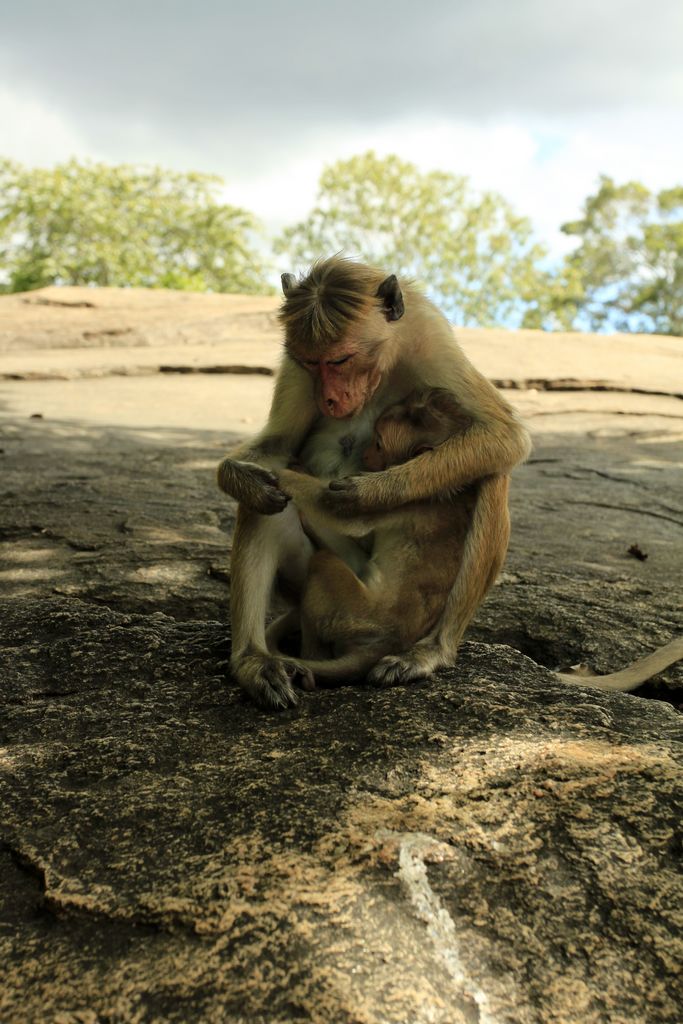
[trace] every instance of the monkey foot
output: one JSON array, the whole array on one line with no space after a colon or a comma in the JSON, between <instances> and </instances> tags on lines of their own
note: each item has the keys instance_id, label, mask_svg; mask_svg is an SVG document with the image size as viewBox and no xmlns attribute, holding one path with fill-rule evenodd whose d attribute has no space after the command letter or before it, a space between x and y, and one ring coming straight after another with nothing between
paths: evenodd
<instances>
[{"instance_id":1,"label":"monkey foot","mask_svg":"<svg viewBox=\"0 0 683 1024\"><path fill-rule=\"evenodd\" d=\"M298 685L303 689L309 691L315 688L314 678L310 671L300 666L293 660L266 655L249 655L240 659L233 668L233 673L240 685L259 706L272 709L282 709L298 705L298 699L294 686Z\"/></svg>"},{"instance_id":2,"label":"monkey foot","mask_svg":"<svg viewBox=\"0 0 683 1024\"><path fill-rule=\"evenodd\" d=\"M384 656L369 672L367 678L370 683L378 687L396 685L415 681L429 677L432 673L434 665L422 656L416 657L414 652L406 652L405 654Z\"/></svg>"}]
</instances>

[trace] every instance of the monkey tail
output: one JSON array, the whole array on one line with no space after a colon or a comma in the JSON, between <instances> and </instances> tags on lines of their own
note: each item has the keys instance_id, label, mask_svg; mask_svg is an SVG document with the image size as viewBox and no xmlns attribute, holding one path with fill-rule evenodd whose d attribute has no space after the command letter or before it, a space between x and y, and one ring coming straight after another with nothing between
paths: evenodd
<instances>
[{"instance_id":1,"label":"monkey tail","mask_svg":"<svg viewBox=\"0 0 683 1024\"><path fill-rule=\"evenodd\" d=\"M578 686L596 688L601 690L617 692L628 692L634 689L683 657L683 637L680 637L617 672L598 676L586 676L579 673L556 673L563 682Z\"/></svg>"},{"instance_id":2,"label":"monkey tail","mask_svg":"<svg viewBox=\"0 0 683 1024\"><path fill-rule=\"evenodd\" d=\"M507 512L507 492L510 478L504 476L492 476L482 480L470 528L467 535L462 564L443 615L432 636L437 640L445 656L451 661L472 618L496 578L505 558L509 536L509 518ZM676 639L618 672L600 676L585 676L578 673L555 673L564 682L575 686L592 687L605 691L629 692L683 657L683 637Z\"/></svg>"},{"instance_id":3,"label":"monkey tail","mask_svg":"<svg viewBox=\"0 0 683 1024\"><path fill-rule=\"evenodd\" d=\"M311 671L318 680L330 682L343 682L365 677L378 660L390 651L386 644L379 647L366 646L358 648L354 651L328 660L311 660L299 658L292 659L298 665Z\"/></svg>"}]
</instances>

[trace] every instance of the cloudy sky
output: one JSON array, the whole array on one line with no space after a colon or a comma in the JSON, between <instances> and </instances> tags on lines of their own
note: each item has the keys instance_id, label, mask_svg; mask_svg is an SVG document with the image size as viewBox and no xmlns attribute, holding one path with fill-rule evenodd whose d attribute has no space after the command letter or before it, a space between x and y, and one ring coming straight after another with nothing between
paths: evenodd
<instances>
[{"instance_id":1,"label":"cloudy sky","mask_svg":"<svg viewBox=\"0 0 683 1024\"><path fill-rule=\"evenodd\" d=\"M116 162L146 162L220 173L227 182L226 198L257 213L271 232L304 215L312 204L322 164L372 148L381 154L394 152L426 169L440 168L470 175L476 187L497 189L534 220L539 236L557 253L564 247L558 224L575 216L602 171L622 180L636 177L655 189L683 182L683 1L674 0L393 0L296 1L119 0L116 4L79 0L25 0L4 4L0 21L0 154L42 166L73 156Z\"/></svg>"}]
</instances>

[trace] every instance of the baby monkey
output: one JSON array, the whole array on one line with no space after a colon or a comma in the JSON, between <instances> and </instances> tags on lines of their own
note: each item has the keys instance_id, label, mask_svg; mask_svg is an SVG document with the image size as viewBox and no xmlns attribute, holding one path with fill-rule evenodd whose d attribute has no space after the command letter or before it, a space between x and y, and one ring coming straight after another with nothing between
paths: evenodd
<instances>
[{"instance_id":1,"label":"baby monkey","mask_svg":"<svg viewBox=\"0 0 683 1024\"><path fill-rule=\"evenodd\" d=\"M460 410L452 393L445 389L433 388L425 391L413 391L404 399L385 410L375 424L372 442L362 454L361 461L366 470L376 472L406 461L433 449L455 434L465 431L471 424L471 419Z\"/></svg>"},{"instance_id":2,"label":"baby monkey","mask_svg":"<svg viewBox=\"0 0 683 1024\"><path fill-rule=\"evenodd\" d=\"M482 488L493 486L507 494L508 477L489 477L460 491L458 504L451 503L446 492L440 500L414 502L386 511L370 512L351 517L337 517L325 507L324 498L330 482L289 469L278 471L278 485L294 502L309 533L315 541L330 529L356 539L372 535L372 548L359 575L333 551L322 547L312 557L299 610L288 613L270 627L267 643L274 648L280 635L298 624L302 633L301 658L294 659L308 688L314 679L339 681L364 675L383 655L402 653L431 632L439 620L462 567L466 536L480 503L487 500ZM386 409L376 422L372 442L361 456L367 471L380 471L409 459L428 460L430 451L458 433L466 431L471 423L449 390L437 388L412 392L402 401ZM501 543L491 546L500 553L484 577L481 593L469 593L463 587L462 607L456 606L461 636L502 565L509 534L508 515L500 524Z\"/></svg>"}]
</instances>

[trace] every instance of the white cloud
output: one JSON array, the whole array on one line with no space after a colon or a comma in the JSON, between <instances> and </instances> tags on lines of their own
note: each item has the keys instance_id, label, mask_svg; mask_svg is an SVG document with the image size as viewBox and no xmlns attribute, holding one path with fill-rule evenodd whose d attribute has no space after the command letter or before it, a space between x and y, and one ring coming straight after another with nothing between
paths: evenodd
<instances>
[{"instance_id":1,"label":"white cloud","mask_svg":"<svg viewBox=\"0 0 683 1024\"><path fill-rule=\"evenodd\" d=\"M83 157L92 155L85 140L64 114L40 100L28 97L8 87L0 85L0 154L30 165L46 165L75 156Z\"/></svg>"},{"instance_id":2,"label":"white cloud","mask_svg":"<svg viewBox=\"0 0 683 1024\"><path fill-rule=\"evenodd\" d=\"M633 177L654 188L680 183L683 172L683 64L679 58L683 11L680 0L573 0L455 0L395 1L392 6L348 0L342 9L308 0L289 6L267 0L250 6L199 1L193 13L181 2L123 0L115 7L76 0L62 6L42 0L25 0L7 10L0 39L0 153L33 164L47 164L73 155L115 162L152 162L181 170L196 169L219 173L226 179L226 200L254 211L272 235L306 215L312 204L322 166L371 148L381 154L396 153L426 169L438 168L469 175L475 188L498 190L532 221L553 254L572 245L558 230L561 222L574 218L602 172L620 181Z\"/></svg>"},{"instance_id":3,"label":"white cloud","mask_svg":"<svg viewBox=\"0 0 683 1024\"><path fill-rule=\"evenodd\" d=\"M351 131L311 144L304 154L282 159L275 170L264 168L258 176L232 178L226 193L227 200L255 211L272 234L306 215L313 202L318 178L323 165L373 148L380 155L394 153L417 164L423 170L440 169L470 176L474 188L496 190L510 200L517 211L530 217L539 236L556 256L564 252L574 244L558 230L562 223L578 216L584 198L595 190L599 174L607 174L622 182L635 177L654 190L680 183L683 164L683 133L676 131L677 112L644 111L631 114L598 113L591 117L554 123L511 118L474 122L439 119L398 122L372 130Z\"/></svg>"},{"instance_id":4,"label":"white cloud","mask_svg":"<svg viewBox=\"0 0 683 1024\"><path fill-rule=\"evenodd\" d=\"M634 177L654 189L680 184L683 165L683 132L679 131L679 110L644 110L632 112L597 112L590 116L547 120L513 117L480 119L412 118L372 127L342 124L315 135L308 143L292 142L289 148L280 150L275 164L266 148L248 174L232 159L229 145L211 153L211 167L207 168L202 143L190 147L185 141L158 135L153 140L131 120L127 140L114 131L106 148L92 146L63 110L0 85L1 154L32 165L46 165L73 157L113 161L153 161L181 169L210 169L226 178L225 200L255 212L271 235L305 216L314 202L318 178L324 165L373 148L380 155L394 153L417 164L422 170L441 169L469 176L475 188L496 190L510 200L518 212L530 216L539 236L556 256L566 251L573 243L559 232L560 223L578 216L583 199L594 190L600 173L608 174L620 182Z\"/></svg>"}]
</instances>

